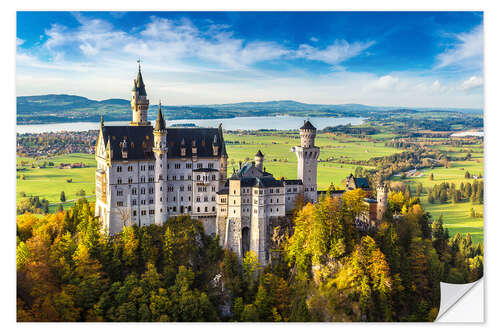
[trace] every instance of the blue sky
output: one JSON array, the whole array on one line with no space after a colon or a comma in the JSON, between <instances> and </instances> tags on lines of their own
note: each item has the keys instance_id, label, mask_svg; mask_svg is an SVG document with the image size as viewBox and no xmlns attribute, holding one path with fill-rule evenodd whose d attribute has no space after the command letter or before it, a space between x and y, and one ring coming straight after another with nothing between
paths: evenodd
<instances>
[{"instance_id":1,"label":"blue sky","mask_svg":"<svg viewBox=\"0 0 500 333\"><path fill-rule=\"evenodd\" d=\"M131 85L137 69L136 59L140 58L150 100L155 103L160 99L168 105L221 103L291 99L311 103L390 105L424 107L450 107L483 108L483 15L479 12L17 12L17 42L16 87L18 96L52 93L76 94L95 99L129 98Z\"/></svg>"}]
</instances>

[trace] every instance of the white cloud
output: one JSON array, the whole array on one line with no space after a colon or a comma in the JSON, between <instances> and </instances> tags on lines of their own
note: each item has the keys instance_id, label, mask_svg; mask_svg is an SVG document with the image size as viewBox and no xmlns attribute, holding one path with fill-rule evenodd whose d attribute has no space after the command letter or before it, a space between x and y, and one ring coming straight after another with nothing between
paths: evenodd
<instances>
[{"instance_id":1,"label":"white cloud","mask_svg":"<svg viewBox=\"0 0 500 333\"><path fill-rule=\"evenodd\" d=\"M468 90L480 87L484 86L483 85L483 80L481 77L473 76L463 82L461 86L462 89L464 90Z\"/></svg>"},{"instance_id":2,"label":"white cloud","mask_svg":"<svg viewBox=\"0 0 500 333\"><path fill-rule=\"evenodd\" d=\"M16 46L20 46L20 45L24 44L25 41L19 38L16 38Z\"/></svg>"},{"instance_id":3,"label":"white cloud","mask_svg":"<svg viewBox=\"0 0 500 333\"><path fill-rule=\"evenodd\" d=\"M381 89L391 89L395 88L399 81L399 78L391 76L392 75L385 75L376 80L373 84L374 87Z\"/></svg>"},{"instance_id":4,"label":"white cloud","mask_svg":"<svg viewBox=\"0 0 500 333\"><path fill-rule=\"evenodd\" d=\"M314 42L318 42L319 40L319 39L315 37L311 37L310 40L310 41Z\"/></svg>"},{"instance_id":5,"label":"white cloud","mask_svg":"<svg viewBox=\"0 0 500 333\"><path fill-rule=\"evenodd\" d=\"M444 52L437 56L437 64L436 68L441 68L453 66L465 67L475 69L482 69L483 59L483 25L481 24L469 32L453 35L455 42Z\"/></svg>"},{"instance_id":6,"label":"white cloud","mask_svg":"<svg viewBox=\"0 0 500 333\"><path fill-rule=\"evenodd\" d=\"M333 65L339 64L348 59L358 56L362 52L374 44L374 41L349 43L344 40L337 41L323 49L316 48L307 44L302 44L295 53L296 57L303 58L310 60L318 60Z\"/></svg>"},{"instance_id":7,"label":"white cloud","mask_svg":"<svg viewBox=\"0 0 500 333\"><path fill-rule=\"evenodd\" d=\"M285 71L256 69L253 64L263 61L282 59L292 60L298 58L325 62L339 68L343 62L364 53L375 42L339 41L322 48L305 44L295 49L276 42L259 40L248 41L234 36L229 26L210 23L205 26L196 26L189 20L168 20L154 17L144 26L125 32L100 19L90 19L76 13L80 26L72 29L59 25L52 25L46 32L46 36L39 47L30 49L18 48L16 87L18 96L51 93L71 93L96 99L117 98L129 98L131 84L136 72L135 60L140 57L143 61L143 72L150 100L156 101L160 98L170 105L202 104L265 100L292 99L310 103L358 103L374 105L482 107L483 95L476 89L471 89L465 95L461 81L453 82L428 73L423 79L418 73L399 72L380 75L343 71L312 74L303 68L290 67ZM464 85L472 87L473 81Z\"/></svg>"}]
</instances>

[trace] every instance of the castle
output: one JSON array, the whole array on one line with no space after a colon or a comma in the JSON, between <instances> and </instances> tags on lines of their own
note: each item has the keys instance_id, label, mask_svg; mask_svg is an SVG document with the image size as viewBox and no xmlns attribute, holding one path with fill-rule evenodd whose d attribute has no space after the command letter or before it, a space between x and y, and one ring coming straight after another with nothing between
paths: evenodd
<instances>
[{"instance_id":1,"label":"castle","mask_svg":"<svg viewBox=\"0 0 500 333\"><path fill-rule=\"evenodd\" d=\"M149 102L140 67L132 89L132 120L128 126L105 126L102 119L96 144L95 157L97 162L96 177L96 199L95 214L101 220L104 230L110 234L117 234L126 226L133 224L143 226L154 224L161 225L170 217L187 214L201 221L206 234L214 236L218 235L222 246L230 248L241 257L250 249L256 253L260 262L264 264L268 262L268 248L271 219L283 217L292 212L297 196L302 195L307 202L316 202L318 197L317 182L317 164L320 148L315 146L316 128L307 120L300 129L300 145L292 148L297 157L297 180L277 179L264 168L264 155L259 149L253 161L245 163L227 179L227 162L228 158L221 125L217 128L167 128L163 112L159 103L157 119L153 127L147 118ZM382 218L387 200L387 188L380 187L377 191L378 200L367 198L368 212L359 218L360 225L371 225ZM368 184L364 178L356 178L351 175L346 182L346 190L362 187ZM340 195L345 191L334 191L333 195Z\"/></svg>"}]
</instances>

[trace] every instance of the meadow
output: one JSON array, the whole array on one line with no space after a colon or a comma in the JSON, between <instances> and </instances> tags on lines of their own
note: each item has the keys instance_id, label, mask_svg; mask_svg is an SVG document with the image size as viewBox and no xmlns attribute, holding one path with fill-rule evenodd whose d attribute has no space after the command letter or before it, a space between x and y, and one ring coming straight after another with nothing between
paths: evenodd
<instances>
[{"instance_id":1,"label":"meadow","mask_svg":"<svg viewBox=\"0 0 500 333\"><path fill-rule=\"evenodd\" d=\"M456 232L470 233L474 241L483 240L483 218L470 218L470 211L471 206L476 212L483 213L483 205L473 205L469 202L455 203L442 203L428 204L426 192L428 188L445 181L459 185L461 182L474 181L464 177L465 171L469 171L473 175L483 174L483 149L481 145L472 145L464 148L437 144L431 147L445 152L448 156L460 158L466 155L465 150L471 151L472 159L465 161L451 161L448 168L443 167L419 170L421 176L404 179L395 175L390 181L400 181L410 184L414 192L417 182L422 183L424 190L420 199L425 209L436 219L443 215L444 224L453 236ZM93 155L83 154L70 154L38 160L18 157L16 162L26 161L25 170L17 172L17 182L16 197L18 201L22 199L20 194L24 192L26 196L37 196L48 199L51 204L50 211L54 211L57 207L61 191L65 191L67 202L65 208L73 205L71 201L78 198L76 192L83 189L88 197L95 193L94 179L96 162ZM338 188L343 188L342 181L359 166L339 161L339 159L350 161L362 161L374 157L387 156L403 150L385 146L384 142L394 136L386 131L370 136L369 140L346 136L334 136L330 134L318 134L315 144L321 148L318 166L318 189L322 190L333 184ZM228 155L228 174L232 175L232 168L238 169L239 162L251 161L258 150L262 151L265 156L264 165L267 171L279 178L295 179L297 171L296 156L292 151L292 147L300 144L300 138L297 131L260 131L251 133L226 133L224 137L226 142ZM63 169L56 168L61 163L76 163L79 162L85 163L87 168ZM29 167L33 161L35 165L45 162L53 162L56 167L36 168ZM434 180L428 179L432 172ZM90 201L95 201L94 197L89 197ZM24 180L20 179L20 175L24 175ZM73 179L70 184L67 179Z\"/></svg>"},{"instance_id":2,"label":"meadow","mask_svg":"<svg viewBox=\"0 0 500 333\"><path fill-rule=\"evenodd\" d=\"M71 154L35 160L31 158L18 157L17 162L18 168L24 168L24 170L18 171L16 177L16 201L22 200L21 193L24 193L27 197L32 196L37 196L49 200L50 204L50 210L53 211L57 207L56 203L60 202L60 197L61 191L65 191L66 203L62 206L69 207L73 203L70 201L80 198L75 194L83 188L87 196L91 196L95 194L95 172L96 162L93 155L85 154ZM56 168L61 163L81 163L80 162L88 166L84 168L62 169ZM54 167L38 168L35 166L44 162L54 162ZM20 166L21 160L29 163L24 166ZM30 164L34 162L35 168L31 168ZM93 197L87 199L94 201ZM25 179L20 179L22 174ZM69 179L73 180L70 182L66 181Z\"/></svg>"},{"instance_id":3,"label":"meadow","mask_svg":"<svg viewBox=\"0 0 500 333\"><path fill-rule=\"evenodd\" d=\"M227 149L229 157L228 164L228 175L232 174L232 167L238 169L238 161L252 160L257 151L261 150L265 156L264 167L277 178L283 177L295 180L297 172L297 159L295 153L291 150L293 146L300 145L300 140L298 132L273 132L260 132L256 135L242 134L225 134L224 138L227 143ZM383 142L372 142L351 137L343 138L326 134L319 134L316 139L316 145L321 148L318 166L318 190L325 190L332 183L337 187L341 187L341 181L350 175L360 165L330 161L325 161L331 158L358 161L366 160L372 157L387 156L402 151L402 150L384 146Z\"/></svg>"},{"instance_id":4,"label":"meadow","mask_svg":"<svg viewBox=\"0 0 500 333\"><path fill-rule=\"evenodd\" d=\"M458 187L462 181L465 185L468 182L472 183L475 179L465 179L465 172L468 171L473 175L484 175L483 162L483 150L481 146L471 147L473 151L471 160L461 161L452 161L448 168L444 167L429 169L424 169L418 170L421 176L402 179L398 176L394 176L391 180L396 181L400 181L410 185L413 194L418 183L422 183L423 187L423 194L419 197L425 210L431 214L433 219L438 219L442 214L443 218L444 227L448 228L451 236L459 232L464 234L470 233L474 242L483 240L483 217L470 218L470 211L472 207L476 213L483 214L484 209L484 205L480 204L472 204L468 201L457 203L447 202L430 204L427 199L427 190L443 182L454 183ZM461 148L446 146L435 146L441 150L446 150L449 156L460 157L464 157L467 153L457 153ZM429 179L431 174L433 174L433 180Z\"/></svg>"}]
</instances>

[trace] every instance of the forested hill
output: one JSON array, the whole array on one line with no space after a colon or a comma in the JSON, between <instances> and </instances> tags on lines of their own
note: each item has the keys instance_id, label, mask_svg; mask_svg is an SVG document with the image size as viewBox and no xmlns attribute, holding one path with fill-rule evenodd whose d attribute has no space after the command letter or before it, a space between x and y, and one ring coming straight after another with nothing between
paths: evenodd
<instances>
[{"instance_id":1,"label":"forested hill","mask_svg":"<svg viewBox=\"0 0 500 333\"><path fill-rule=\"evenodd\" d=\"M283 100L279 101L251 102L224 104L173 106L164 106L168 111L168 119L230 118L240 116L271 116L275 115L308 116L334 116L341 117L351 116L356 117L360 116L365 117L385 111L410 111L399 107L381 107L358 104L341 104L337 105L323 104L308 104L290 100ZM109 99L98 101L75 95L49 94L50 95L26 96L17 97L17 124L86 121L99 121L100 115L105 114L107 121L130 120L130 101L123 99ZM447 109L442 109L442 111L482 113L482 110L470 109ZM152 119L156 117L157 105L151 105L149 111ZM411 111L423 111L431 109L412 109Z\"/></svg>"}]
</instances>

